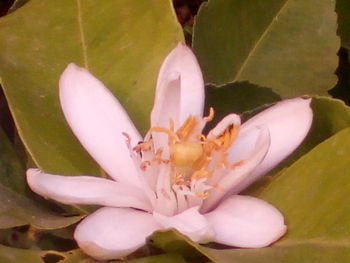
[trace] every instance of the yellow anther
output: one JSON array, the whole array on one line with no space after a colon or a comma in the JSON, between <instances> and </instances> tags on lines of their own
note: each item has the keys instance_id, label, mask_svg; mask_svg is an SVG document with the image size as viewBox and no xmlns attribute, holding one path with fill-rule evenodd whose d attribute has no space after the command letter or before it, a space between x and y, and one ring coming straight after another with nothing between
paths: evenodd
<instances>
[{"instance_id":1,"label":"yellow anther","mask_svg":"<svg viewBox=\"0 0 350 263\"><path fill-rule=\"evenodd\" d=\"M173 131L169 129L162 127L151 127L149 131L152 132L158 132L167 134L169 139L168 140L168 144L171 145L176 141L180 140L179 139L176 133Z\"/></svg>"},{"instance_id":2,"label":"yellow anther","mask_svg":"<svg viewBox=\"0 0 350 263\"><path fill-rule=\"evenodd\" d=\"M177 135L180 140L187 140L189 136L190 136L197 124L197 120L195 116L190 115L182 125L176 132Z\"/></svg>"}]
</instances>

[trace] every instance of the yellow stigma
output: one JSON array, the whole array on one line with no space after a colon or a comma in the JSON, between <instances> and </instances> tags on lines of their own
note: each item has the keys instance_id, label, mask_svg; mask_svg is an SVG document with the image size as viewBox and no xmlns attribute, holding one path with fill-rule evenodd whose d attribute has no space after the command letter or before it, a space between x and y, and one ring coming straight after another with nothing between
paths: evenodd
<instances>
[{"instance_id":1,"label":"yellow stigma","mask_svg":"<svg viewBox=\"0 0 350 263\"><path fill-rule=\"evenodd\" d=\"M170 151L170 158L172 163L177 169L177 171L181 172L185 172L192 168L193 164L202 156L203 152L203 148L202 143L198 142L182 141L184 142L179 142L172 145L171 144Z\"/></svg>"}]
</instances>

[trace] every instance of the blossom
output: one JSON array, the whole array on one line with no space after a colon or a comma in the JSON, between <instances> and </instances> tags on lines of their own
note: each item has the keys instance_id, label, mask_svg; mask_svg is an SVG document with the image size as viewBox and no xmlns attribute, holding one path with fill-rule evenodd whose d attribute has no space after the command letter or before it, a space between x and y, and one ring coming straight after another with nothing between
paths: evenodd
<instances>
[{"instance_id":1,"label":"blossom","mask_svg":"<svg viewBox=\"0 0 350 263\"><path fill-rule=\"evenodd\" d=\"M81 221L75 230L74 237L81 249L94 258L104 260L124 257L144 245L146 237L160 229L174 228L198 243L215 242L236 247L254 248L267 246L281 237L286 231L283 217L277 209L263 200L237 194L270 170L292 152L304 139L310 128L312 121L311 99L299 98L284 100L265 110L241 125L240 117L235 114L226 115L207 135L201 134L204 127L213 117L215 110L211 109L207 116L203 117L204 87L202 75L195 56L189 48L180 43L164 60L159 73L151 119L151 128L143 139L121 105L108 89L85 69L70 63L62 74L59 83L60 102L66 119L73 132L84 147L110 177L104 178L89 176L64 176L49 174L37 169L28 169L27 181L33 191L43 196L65 204L91 204L103 206Z\"/></svg>"}]
</instances>

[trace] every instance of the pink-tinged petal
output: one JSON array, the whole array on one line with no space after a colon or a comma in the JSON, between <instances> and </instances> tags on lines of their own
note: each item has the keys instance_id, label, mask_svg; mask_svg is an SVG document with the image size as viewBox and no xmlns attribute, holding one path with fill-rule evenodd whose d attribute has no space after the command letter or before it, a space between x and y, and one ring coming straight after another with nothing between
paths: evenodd
<instances>
[{"instance_id":1,"label":"pink-tinged petal","mask_svg":"<svg viewBox=\"0 0 350 263\"><path fill-rule=\"evenodd\" d=\"M203 114L204 100L204 84L202 74L196 58L190 48L183 43L179 43L176 48L173 49L165 59L162 65L158 76L155 99L154 106L151 116L151 126L163 126L168 127L169 121L169 117L178 122L174 124L176 129L180 125L191 115L197 116L201 118ZM178 109L174 111L174 107L168 108L168 104L172 106L174 98L181 98L175 103L178 103ZM162 115L169 116L166 118L161 118ZM172 97L168 95L172 93ZM178 83L173 83L177 81Z\"/></svg>"},{"instance_id":2,"label":"pink-tinged petal","mask_svg":"<svg viewBox=\"0 0 350 263\"><path fill-rule=\"evenodd\" d=\"M153 215L156 222L166 229L173 228L177 230L188 237L195 242L206 243L210 242L214 240L214 232L211 226L208 221L203 215L198 212L198 207L193 207L188 209L181 213L171 217L167 216L154 212Z\"/></svg>"},{"instance_id":3,"label":"pink-tinged petal","mask_svg":"<svg viewBox=\"0 0 350 263\"><path fill-rule=\"evenodd\" d=\"M170 128L170 119L174 122L174 127L179 127L180 107L181 86L179 73L175 73L167 75L168 79L164 80L163 86L166 87L160 91L157 97L156 102L152 111L151 118L152 127L157 126L159 127ZM152 132L153 143L156 150L162 148L166 159L168 155L168 135L162 132Z\"/></svg>"},{"instance_id":4,"label":"pink-tinged petal","mask_svg":"<svg viewBox=\"0 0 350 263\"><path fill-rule=\"evenodd\" d=\"M253 197L236 195L227 199L222 203L213 211L205 215L208 220L212 225L216 234L214 242L231 246L247 248L256 248L268 246L283 236L287 229L282 215L275 207L264 201Z\"/></svg>"},{"instance_id":5,"label":"pink-tinged petal","mask_svg":"<svg viewBox=\"0 0 350 263\"><path fill-rule=\"evenodd\" d=\"M240 116L236 114L230 114L226 116L209 132L207 137L210 139L214 139L222 135L225 131L227 129L231 126L240 126L241 123Z\"/></svg>"},{"instance_id":6,"label":"pink-tinged petal","mask_svg":"<svg viewBox=\"0 0 350 263\"><path fill-rule=\"evenodd\" d=\"M144 245L147 237L160 228L160 227L154 220L153 216L148 213L128 208L113 208L105 207L96 211L84 219L77 227L74 234L74 237L81 249L87 254L96 259L101 260L119 259L128 255Z\"/></svg>"},{"instance_id":7,"label":"pink-tinged petal","mask_svg":"<svg viewBox=\"0 0 350 263\"><path fill-rule=\"evenodd\" d=\"M172 215L176 212L177 208L177 202L176 197L173 191L171 190L170 185L171 180L170 175L171 173L170 166L165 164L161 164L159 165L160 169L158 171L158 178L156 188L156 194L157 196L154 208L154 211L167 215L171 216Z\"/></svg>"},{"instance_id":8,"label":"pink-tinged petal","mask_svg":"<svg viewBox=\"0 0 350 263\"><path fill-rule=\"evenodd\" d=\"M120 207L132 207L148 211L152 210L151 204L140 188L106 179L89 176L61 176L44 173L38 169L27 169L27 180L28 184L32 190L43 197L52 199L65 204L87 204Z\"/></svg>"},{"instance_id":9,"label":"pink-tinged petal","mask_svg":"<svg viewBox=\"0 0 350 263\"><path fill-rule=\"evenodd\" d=\"M254 131L255 127L263 125L269 129L271 141L269 150L265 158L256 168L252 173L250 177L237 188L235 193L238 193L262 176L268 172L293 152L302 142L308 133L312 124L313 114L312 110L310 106L311 99L297 98L294 99L284 100L267 109L250 119L242 125L240 133L235 144L232 145L230 152L230 157L233 161L239 159L252 149L254 141L258 134Z\"/></svg>"},{"instance_id":10,"label":"pink-tinged petal","mask_svg":"<svg viewBox=\"0 0 350 263\"><path fill-rule=\"evenodd\" d=\"M201 208L201 212L204 213L209 211L213 209L218 203L221 200L226 196L230 195L232 191L239 187L245 179L249 177L251 173L262 161L266 155L269 148L270 142L270 137L269 132L266 128L262 127L260 128L256 128L259 132L259 136L255 142L254 147L246 158L240 160L235 163L231 163L231 167L227 174L221 175L217 182L213 182L213 188L209 192L209 196L205 199Z\"/></svg>"},{"instance_id":11,"label":"pink-tinged petal","mask_svg":"<svg viewBox=\"0 0 350 263\"><path fill-rule=\"evenodd\" d=\"M62 75L59 82L61 106L67 121L72 130L84 147L89 153L111 177L121 182L136 185L140 185L138 178L138 172L130 156L130 152L126 142L126 136L122 134L125 133L131 138L131 143L135 145L141 140L141 137L123 108L117 100L107 88L87 70L79 67L72 63L67 66Z\"/></svg>"}]
</instances>

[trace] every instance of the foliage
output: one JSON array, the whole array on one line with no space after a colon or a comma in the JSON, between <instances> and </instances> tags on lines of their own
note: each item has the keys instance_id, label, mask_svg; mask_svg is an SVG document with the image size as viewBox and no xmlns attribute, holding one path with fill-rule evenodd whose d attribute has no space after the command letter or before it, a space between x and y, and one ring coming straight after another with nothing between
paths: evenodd
<instances>
[{"instance_id":1,"label":"foliage","mask_svg":"<svg viewBox=\"0 0 350 263\"><path fill-rule=\"evenodd\" d=\"M350 213L347 195L349 191L350 149L350 109L344 102L349 103L350 73L348 50L350 46L350 6L348 0L309 0L301 1L283 0L249 1L227 0L211 0L204 2L197 11L189 1L177 1L173 7L171 1L155 0L146 1L106 0L102 1L86 0L16 0L10 9L9 1L1 6L1 11L9 9L8 13L0 18L0 79L15 125L15 134L9 134L8 124L11 118L5 117L5 110L0 113L7 124L0 131L0 262L52 262L70 263L77 262L97 262L84 254L73 241L72 232L74 225L92 208L78 207L69 208L38 197L29 191L25 179L25 169L35 165L48 172L60 174L83 174L102 175L101 170L75 139L65 121L59 105L57 84L60 74L70 61L89 69L116 95L140 130L146 132L159 67L166 54L180 41L184 41L184 31L188 42L192 42L206 81L206 112L212 106L217 111L213 123L229 112L241 113L244 118L283 98L307 95L312 97L314 120L311 132L299 149L265 178L244 192L267 200L283 212L288 224L288 234L268 248L254 249L221 248L216 244L198 245L176 231L159 231L149 237L147 245L124 260L131 263L184 262L321 262L350 262ZM335 74L338 63L337 52L341 46L341 63L337 71L339 83ZM176 13L181 17L183 29L176 19Z\"/></svg>"}]
</instances>

